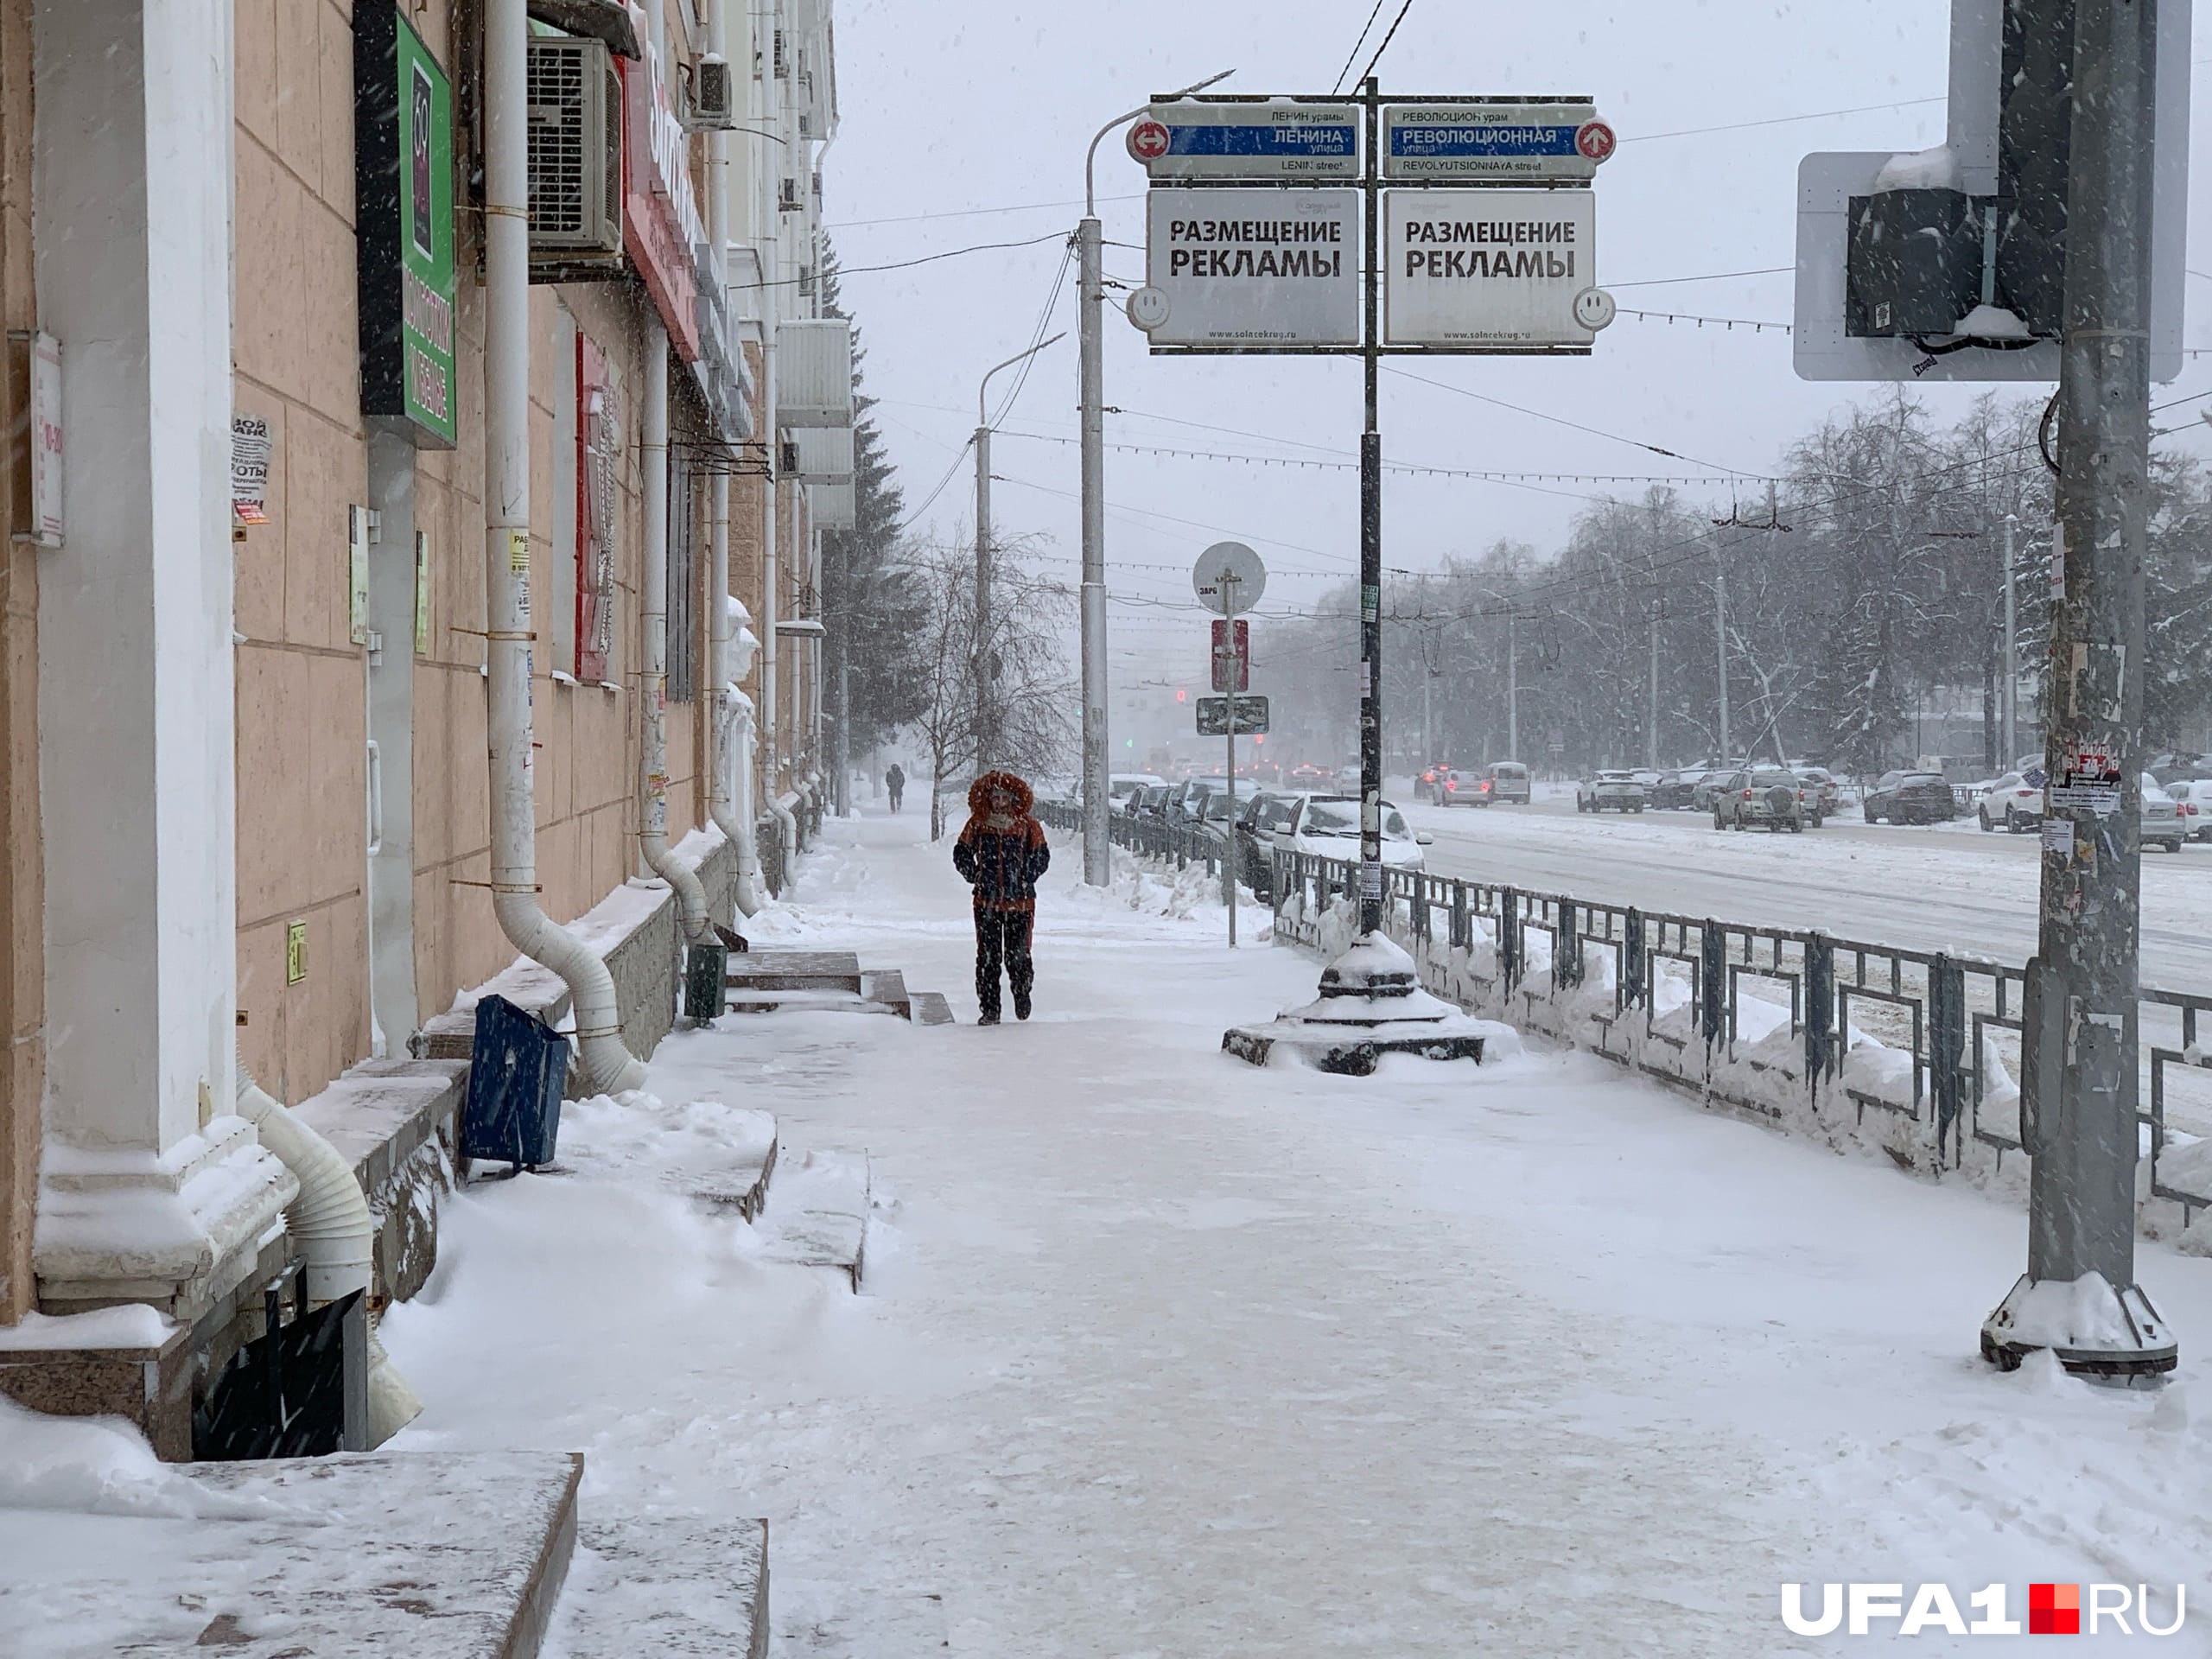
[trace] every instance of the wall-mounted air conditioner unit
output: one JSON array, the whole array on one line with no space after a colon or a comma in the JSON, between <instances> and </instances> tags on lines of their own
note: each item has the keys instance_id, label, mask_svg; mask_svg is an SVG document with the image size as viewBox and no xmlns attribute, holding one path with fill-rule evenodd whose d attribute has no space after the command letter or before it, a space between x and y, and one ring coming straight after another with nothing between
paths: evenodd
<instances>
[{"instance_id":1,"label":"wall-mounted air conditioner unit","mask_svg":"<svg viewBox=\"0 0 2212 1659\"><path fill-rule=\"evenodd\" d=\"M728 130L736 125L734 79L728 61L719 54L707 54L697 60L691 73L691 107L687 125L694 130Z\"/></svg>"},{"instance_id":2,"label":"wall-mounted air conditioner unit","mask_svg":"<svg viewBox=\"0 0 2212 1659\"><path fill-rule=\"evenodd\" d=\"M851 324L841 319L787 321L779 324L776 332L776 423L785 429L812 427L851 427L855 418Z\"/></svg>"},{"instance_id":3,"label":"wall-mounted air conditioner unit","mask_svg":"<svg viewBox=\"0 0 2212 1659\"><path fill-rule=\"evenodd\" d=\"M622 253L622 87L607 47L594 40L532 38L528 51L530 246L533 261L562 264L620 260Z\"/></svg>"}]
</instances>

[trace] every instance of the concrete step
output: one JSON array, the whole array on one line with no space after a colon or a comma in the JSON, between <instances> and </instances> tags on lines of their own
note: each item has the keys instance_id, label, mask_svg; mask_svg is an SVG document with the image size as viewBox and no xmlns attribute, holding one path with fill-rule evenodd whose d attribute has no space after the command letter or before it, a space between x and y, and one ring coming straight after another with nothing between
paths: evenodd
<instances>
[{"instance_id":1,"label":"concrete step","mask_svg":"<svg viewBox=\"0 0 2212 1659\"><path fill-rule=\"evenodd\" d=\"M843 1275L856 1293L864 1276L868 1224L872 1201L872 1171L867 1153L814 1153L789 1166L780 1185L778 1208L762 1224L764 1255L771 1261L795 1266L830 1268Z\"/></svg>"},{"instance_id":2,"label":"concrete step","mask_svg":"<svg viewBox=\"0 0 2212 1659\"><path fill-rule=\"evenodd\" d=\"M576 1537L581 1454L543 1452L486 1454L445 1452L169 1465L173 1474L199 1489L189 1504L169 1498L175 1513L105 1515L0 1510L0 1653L16 1656L180 1654L213 1649L263 1659L296 1655L322 1659L536 1659L569 1566Z\"/></svg>"},{"instance_id":3,"label":"concrete step","mask_svg":"<svg viewBox=\"0 0 2212 1659\"><path fill-rule=\"evenodd\" d=\"M912 993L912 1012L909 1017L916 1023L929 1026L950 1025L955 1023L955 1017L944 994L929 991L916 991Z\"/></svg>"},{"instance_id":4,"label":"concrete step","mask_svg":"<svg viewBox=\"0 0 2212 1659\"><path fill-rule=\"evenodd\" d=\"M896 969L863 970L863 995L868 1000L882 1005L902 1018L912 1020L911 994L907 990L902 971Z\"/></svg>"},{"instance_id":5,"label":"concrete step","mask_svg":"<svg viewBox=\"0 0 2212 1659\"><path fill-rule=\"evenodd\" d=\"M893 1015L897 1011L854 991L837 989L749 989L732 990L725 995L725 1008L731 1013L766 1014L791 1012L836 1012Z\"/></svg>"},{"instance_id":6,"label":"concrete step","mask_svg":"<svg viewBox=\"0 0 2212 1659\"><path fill-rule=\"evenodd\" d=\"M579 1523L578 1540L584 1552L559 1617L563 1650L573 1659L635 1659L643 1655L723 1659L766 1659L769 1636L766 1521L677 1516L609 1516L587 1512Z\"/></svg>"},{"instance_id":7,"label":"concrete step","mask_svg":"<svg viewBox=\"0 0 2212 1659\"><path fill-rule=\"evenodd\" d=\"M734 1211L748 1224L757 1218L764 1208L779 1154L777 1122L771 1113L753 1109L727 1108L730 1122L723 1136L727 1154L719 1148L709 1163L692 1160L669 1179L680 1191L716 1209Z\"/></svg>"},{"instance_id":8,"label":"concrete step","mask_svg":"<svg viewBox=\"0 0 2212 1659\"><path fill-rule=\"evenodd\" d=\"M725 984L733 991L836 990L861 996L865 989L856 954L840 951L756 950L728 957Z\"/></svg>"}]
</instances>

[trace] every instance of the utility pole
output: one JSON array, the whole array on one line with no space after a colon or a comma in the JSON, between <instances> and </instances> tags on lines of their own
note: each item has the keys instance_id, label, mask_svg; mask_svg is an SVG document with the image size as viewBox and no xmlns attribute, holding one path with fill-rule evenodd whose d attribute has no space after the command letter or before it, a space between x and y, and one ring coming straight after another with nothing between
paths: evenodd
<instances>
[{"instance_id":1,"label":"utility pole","mask_svg":"<svg viewBox=\"0 0 2212 1659\"><path fill-rule=\"evenodd\" d=\"M1001 735L995 696L994 654L991 645L993 582L990 503L990 426L987 407L988 386L995 375L1039 353L1065 336L1058 333L994 366L984 374L978 389L978 423L972 440L976 454L976 559L975 591L974 715L976 747L975 772L979 777L995 760Z\"/></svg>"},{"instance_id":2,"label":"utility pole","mask_svg":"<svg viewBox=\"0 0 2212 1659\"><path fill-rule=\"evenodd\" d=\"M2011 769L2017 759L2017 691L2018 683L2015 547L2017 515L2007 512L2005 520L2004 554L2002 683L2000 690L2000 772Z\"/></svg>"},{"instance_id":3,"label":"utility pole","mask_svg":"<svg viewBox=\"0 0 2212 1659\"><path fill-rule=\"evenodd\" d=\"M975 745L975 775L980 777L988 768L995 738L992 718L992 690L988 665L991 654L990 474L990 430L988 423L980 420L973 438L976 462L976 491L973 683Z\"/></svg>"},{"instance_id":4,"label":"utility pole","mask_svg":"<svg viewBox=\"0 0 2212 1659\"><path fill-rule=\"evenodd\" d=\"M1518 762L1521 759L1517 734L1518 695L1517 678L1517 620L1515 613L1508 610L1509 714L1508 758Z\"/></svg>"},{"instance_id":5,"label":"utility pole","mask_svg":"<svg viewBox=\"0 0 2212 1659\"><path fill-rule=\"evenodd\" d=\"M1732 757L1729 730L1729 696L1725 582L1725 566L1716 550L1715 587L1716 648L1719 686L1719 761L1725 769Z\"/></svg>"},{"instance_id":6,"label":"utility pole","mask_svg":"<svg viewBox=\"0 0 2212 1659\"><path fill-rule=\"evenodd\" d=\"M1086 213L1078 228L1079 345L1081 396L1081 626L1084 880L1088 886L1104 887L1110 881L1109 727L1104 550L1103 348L1103 228L1095 211L1091 158L1086 157Z\"/></svg>"},{"instance_id":7,"label":"utility pole","mask_svg":"<svg viewBox=\"0 0 2212 1659\"><path fill-rule=\"evenodd\" d=\"M1656 607L1649 622L1649 671L1646 768L1656 771L1659 764L1659 611Z\"/></svg>"},{"instance_id":8,"label":"utility pole","mask_svg":"<svg viewBox=\"0 0 2212 1659\"><path fill-rule=\"evenodd\" d=\"M2075 0L2059 404L2057 514L2064 588L2052 603L2045 760L2050 776L2037 953L2029 966L2024 1017L2023 1138L2031 1156L2028 1270L1981 1329L1982 1352L2002 1364L2046 1347L2069 1370L2108 1375L2167 1372L2177 1362L2175 1339L2135 1282L2139 906L2139 755L2145 666L2143 577L2149 448L2149 270L2155 126L2156 0ZM2040 8L2044 24L2069 8Z\"/></svg>"},{"instance_id":9,"label":"utility pole","mask_svg":"<svg viewBox=\"0 0 2212 1659\"><path fill-rule=\"evenodd\" d=\"M1111 881L1109 774L1109 728L1103 478L1103 227L1096 212L1095 166L1096 147L1113 130L1148 112L1149 105L1129 111L1102 126L1090 143L1085 158L1085 214L1077 229L1080 410L1081 538L1082 786L1084 883L1103 887ZM1170 95L1181 98L1214 85L1234 71L1224 71Z\"/></svg>"}]
</instances>

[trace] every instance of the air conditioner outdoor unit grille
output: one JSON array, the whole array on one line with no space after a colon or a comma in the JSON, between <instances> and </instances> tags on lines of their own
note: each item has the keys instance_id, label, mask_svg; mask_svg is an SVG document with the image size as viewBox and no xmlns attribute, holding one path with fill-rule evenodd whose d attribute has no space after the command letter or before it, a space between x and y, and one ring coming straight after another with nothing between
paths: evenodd
<instances>
[{"instance_id":1,"label":"air conditioner outdoor unit grille","mask_svg":"<svg viewBox=\"0 0 2212 1659\"><path fill-rule=\"evenodd\" d=\"M725 59L710 54L702 58L696 66L696 97L695 113L700 125L715 129L728 129L734 124L734 90L730 67Z\"/></svg>"},{"instance_id":2,"label":"air conditioner outdoor unit grille","mask_svg":"<svg viewBox=\"0 0 2212 1659\"><path fill-rule=\"evenodd\" d=\"M566 256L620 253L620 84L604 46L594 41L538 38L530 42L527 74L530 128L529 200L532 253Z\"/></svg>"}]
</instances>

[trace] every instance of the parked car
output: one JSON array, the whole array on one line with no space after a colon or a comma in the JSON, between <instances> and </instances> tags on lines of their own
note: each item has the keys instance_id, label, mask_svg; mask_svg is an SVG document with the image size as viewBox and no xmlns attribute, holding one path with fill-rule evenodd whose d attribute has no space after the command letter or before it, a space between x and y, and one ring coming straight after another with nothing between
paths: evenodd
<instances>
[{"instance_id":1,"label":"parked car","mask_svg":"<svg viewBox=\"0 0 2212 1659\"><path fill-rule=\"evenodd\" d=\"M1491 762L1484 768L1481 776L1490 785L1488 791L1489 804L1529 804L1531 797L1530 773L1525 766L1515 761Z\"/></svg>"},{"instance_id":2,"label":"parked car","mask_svg":"<svg viewBox=\"0 0 2212 1659\"><path fill-rule=\"evenodd\" d=\"M1743 764L1720 763L1704 769L1692 790L1693 810L1706 812L1713 811L1719 791L1728 785L1738 772L1748 769Z\"/></svg>"},{"instance_id":3,"label":"parked car","mask_svg":"<svg viewBox=\"0 0 2212 1659\"><path fill-rule=\"evenodd\" d=\"M1362 766L1356 763L1338 767L1335 774L1335 786L1339 791L1357 797L1362 789L1363 781Z\"/></svg>"},{"instance_id":4,"label":"parked car","mask_svg":"<svg viewBox=\"0 0 2212 1659\"><path fill-rule=\"evenodd\" d=\"M1132 798L1132 804L1128 810L1129 816L1164 822L1167 800L1173 787L1164 782L1141 787Z\"/></svg>"},{"instance_id":5,"label":"parked car","mask_svg":"<svg viewBox=\"0 0 2212 1659\"><path fill-rule=\"evenodd\" d=\"M1272 902L1273 858L1277 831L1290 828L1303 796L1271 791L1260 794L1241 805L1235 831L1240 861L1240 878L1262 902Z\"/></svg>"},{"instance_id":6,"label":"parked car","mask_svg":"<svg viewBox=\"0 0 2212 1659\"><path fill-rule=\"evenodd\" d=\"M1695 805L1694 795L1696 786L1707 774L1705 768L1688 767L1662 772L1651 791L1649 804L1656 810L1689 810Z\"/></svg>"},{"instance_id":7,"label":"parked car","mask_svg":"<svg viewBox=\"0 0 2212 1659\"><path fill-rule=\"evenodd\" d=\"M1796 773L1771 766L1743 770L1728 774L1726 786L1714 791L1714 829L1739 830L1762 827L1772 832L1802 833L1812 817L1806 785Z\"/></svg>"},{"instance_id":8,"label":"parked car","mask_svg":"<svg viewBox=\"0 0 2212 1659\"><path fill-rule=\"evenodd\" d=\"M2178 804L2149 772L2140 775L2139 827L2141 848L2146 851L2155 847L2170 854L2178 854L2189 832L2186 821Z\"/></svg>"},{"instance_id":9,"label":"parked car","mask_svg":"<svg viewBox=\"0 0 2212 1659\"><path fill-rule=\"evenodd\" d=\"M1171 788L1165 817L1173 824L1195 825L1202 820L1204 798L1217 791L1227 791L1228 781L1225 776L1194 776Z\"/></svg>"},{"instance_id":10,"label":"parked car","mask_svg":"<svg viewBox=\"0 0 2212 1659\"><path fill-rule=\"evenodd\" d=\"M2027 772L2010 772L1993 782L1977 807L1977 821L1983 832L1992 832L2001 827L2008 833L2031 832L2040 825L2046 811L2045 774L2038 766Z\"/></svg>"},{"instance_id":11,"label":"parked car","mask_svg":"<svg viewBox=\"0 0 2212 1659\"><path fill-rule=\"evenodd\" d=\"M2188 839L2212 842L2212 779L2182 779L2164 785L2166 792L2177 804Z\"/></svg>"},{"instance_id":12,"label":"parked car","mask_svg":"<svg viewBox=\"0 0 2212 1659\"><path fill-rule=\"evenodd\" d=\"M1643 813L1649 800L1647 787L1634 773L1625 771L1599 771L1577 785L1576 804L1579 813L1596 813L1609 810L1626 813Z\"/></svg>"},{"instance_id":13,"label":"parked car","mask_svg":"<svg viewBox=\"0 0 2212 1659\"><path fill-rule=\"evenodd\" d=\"M1660 781L1662 775L1656 769L1637 768L1629 774L1644 786L1648 794Z\"/></svg>"},{"instance_id":14,"label":"parked car","mask_svg":"<svg viewBox=\"0 0 2212 1659\"><path fill-rule=\"evenodd\" d=\"M1836 813L1842 803L1841 787L1836 777L1826 768L1816 766L1799 766L1791 768L1807 785L1808 804L1813 807L1812 827L1818 828L1820 821Z\"/></svg>"},{"instance_id":15,"label":"parked car","mask_svg":"<svg viewBox=\"0 0 2212 1659\"><path fill-rule=\"evenodd\" d=\"M1472 772L1446 769L1438 772L1435 779L1428 787L1428 798L1435 804L1445 806L1457 805L1485 806L1491 804L1491 792L1492 785L1487 778Z\"/></svg>"},{"instance_id":16,"label":"parked car","mask_svg":"<svg viewBox=\"0 0 2212 1659\"><path fill-rule=\"evenodd\" d=\"M1277 832L1277 845L1289 850L1338 860L1356 860L1359 855L1361 801L1356 795L1300 796L1290 823ZM1382 859L1386 867L1419 869L1425 867L1424 848L1433 842L1432 836L1414 834L1394 804L1382 802Z\"/></svg>"},{"instance_id":17,"label":"parked car","mask_svg":"<svg viewBox=\"0 0 2212 1659\"><path fill-rule=\"evenodd\" d=\"M1129 772L1110 774L1109 793L1109 810L1126 811L1137 795L1145 788L1154 785L1165 785L1166 780L1156 774L1143 772Z\"/></svg>"},{"instance_id":18,"label":"parked car","mask_svg":"<svg viewBox=\"0 0 2212 1659\"><path fill-rule=\"evenodd\" d=\"M1862 810L1866 823L1887 822L1897 824L1929 824L1953 820L1959 811L1952 786L1940 773L1926 771L1898 771L1887 772L1865 796Z\"/></svg>"}]
</instances>

